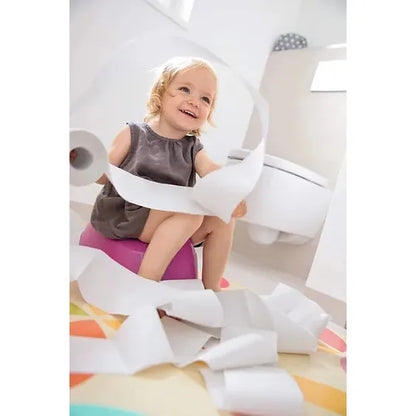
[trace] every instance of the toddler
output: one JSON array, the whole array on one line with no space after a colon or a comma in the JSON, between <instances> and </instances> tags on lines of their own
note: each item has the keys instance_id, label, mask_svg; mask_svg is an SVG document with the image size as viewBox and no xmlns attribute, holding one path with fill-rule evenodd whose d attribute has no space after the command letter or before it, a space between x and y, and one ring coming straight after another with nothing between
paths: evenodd
<instances>
[{"instance_id":1,"label":"toddler","mask_svg":"<svg viewBox=\"0 0 416 416\"><path fill-rule=\"evenodd\" d=\"M156 182L191 187L196 183L196 174L202 177L221 167L210 159L198 137L201 133L201 129L206 122L212 124L212 116L217 97L217 77L211 65L203 59L190 57L170 59L159 70L159 75L152 87L147 105L148 112L143 123L128 123L116 136L109 151L109 162L131 173ZM104 185L95 202L91 216L91 225L105 237L118 239L137 238L149 244L138 271L140 276L159 282L171 260L189 238L195 246L203 241L203 257L202 280L205 288L218 291L231 248L236 218L246 214L246 204L244 200L235 208L230 223L225 223L216 216L206 216L156 210L130 203L122 199L104 174L97 182Z\"/></svg>"}]
</instances>

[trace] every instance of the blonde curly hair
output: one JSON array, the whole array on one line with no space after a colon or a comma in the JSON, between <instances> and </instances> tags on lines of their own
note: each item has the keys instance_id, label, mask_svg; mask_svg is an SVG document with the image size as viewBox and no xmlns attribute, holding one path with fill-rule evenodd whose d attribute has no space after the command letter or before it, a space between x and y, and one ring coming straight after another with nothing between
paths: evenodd
<instances>
[{"instance_id":1,"label":"blonde curly hair","mask_svg":"<svg viewBox=\"0 0 416 416\"><path fill-rule=\"evenodd\" d=\"M201 58L193 57L176 57L169 60L156 69L157 76L150 91L147 103L147 112L144 118L145 123L146 122L150 121L160 115L162 97L167 90L178 73L186 69L199 68L204 68L210 70L218 85L218 80L215 71L210 63ZM210 125L215 126L212 120L212 114L214 110L216 102L216 93L212 100L210 109L207 120ZM199 136L201 135L200 129L189 131L188 134Z\"/></svg>"}]
</instances>

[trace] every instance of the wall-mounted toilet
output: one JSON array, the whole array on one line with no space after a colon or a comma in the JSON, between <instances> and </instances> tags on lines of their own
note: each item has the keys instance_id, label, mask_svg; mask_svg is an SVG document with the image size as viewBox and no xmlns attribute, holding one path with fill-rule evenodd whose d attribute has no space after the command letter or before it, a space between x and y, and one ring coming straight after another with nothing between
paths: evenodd
<instances>
[{"instance_id":1,"label":"wall-mounted toilet","mask_svg":"<svg viewBox=\"0 0 416 416\"><path fill-rule=\"evenodd\" d=\"M312 171L289 161L270 155L265 155L263 169L255 188L247 197L247 214L240 219L249 223L248 231L252 240L260 244L270 244L276 241L294 244L304 244L316 236L324 222L327 212L332 192L328 189L328 180ZM227 165L237 164L246 157L250 151L245 149L232 150L228 157Z\"/></svg>"}]
</instances>

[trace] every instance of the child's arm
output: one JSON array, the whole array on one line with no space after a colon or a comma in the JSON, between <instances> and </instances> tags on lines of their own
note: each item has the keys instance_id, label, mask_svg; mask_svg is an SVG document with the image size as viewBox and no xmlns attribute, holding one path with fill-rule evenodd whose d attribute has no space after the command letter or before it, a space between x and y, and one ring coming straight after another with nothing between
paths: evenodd
<instances>
[{"instance_id":1,"label":"child's arm","mask_svg":"<svg viewBox=\"0 0 416 416\"><path fill-rule=\"evenodd\" d=\"M197 173L200 177L203 177L209 173L213 171L221 168L221 166L213 162L209 157L206 151L205 150L201 150L196 154L195 159L195 169Z\"/></svg>"},{"instance_id":2,"label":"child's arm","mask_svg":"<svg viewBox=\"0 0 416 416\"><path fill-rule=\"evenodd\" d=\"M195 161L195 168L198 175L202 177L213 171L221 168L221 166L212 161L205 150L201 150L196 154ZM246 201L242 200L235 209L232 214L232 217L236 217L238 218L243 216L247 213Z\"/></svg>"},{"instance_id":3,"label":"child's arm","mask_svg":"<svg viewBox=\"0 0 416 416\"><path fill-rule=\"evenodd\" d=\"M122 128L118 134L117 134L112 143L109 151L108 156L109 163L115 166L119 166L126 157L129 151L131 144L131 136L129 124ZM105 184L109 181L107 177L104 173L95 183L101 184Z\"/></svg>"}]
</instances>

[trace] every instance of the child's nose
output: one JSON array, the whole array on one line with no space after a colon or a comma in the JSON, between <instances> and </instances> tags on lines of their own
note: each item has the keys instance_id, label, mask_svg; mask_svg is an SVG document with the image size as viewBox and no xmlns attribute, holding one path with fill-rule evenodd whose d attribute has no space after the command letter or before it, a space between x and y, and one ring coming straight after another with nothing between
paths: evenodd
<instances>
[{"instance_id":1,"label":"child's nose","mask_svg":"<svg viewBox=\"0 0 416 416\"><path fill-rule=\"evenodd\" d=\"M188 103L198 108L199 107L199 103L198 103L197 99L193 98L195 97L191 97L188 99Z\"/></svg>"}]
</instances>

